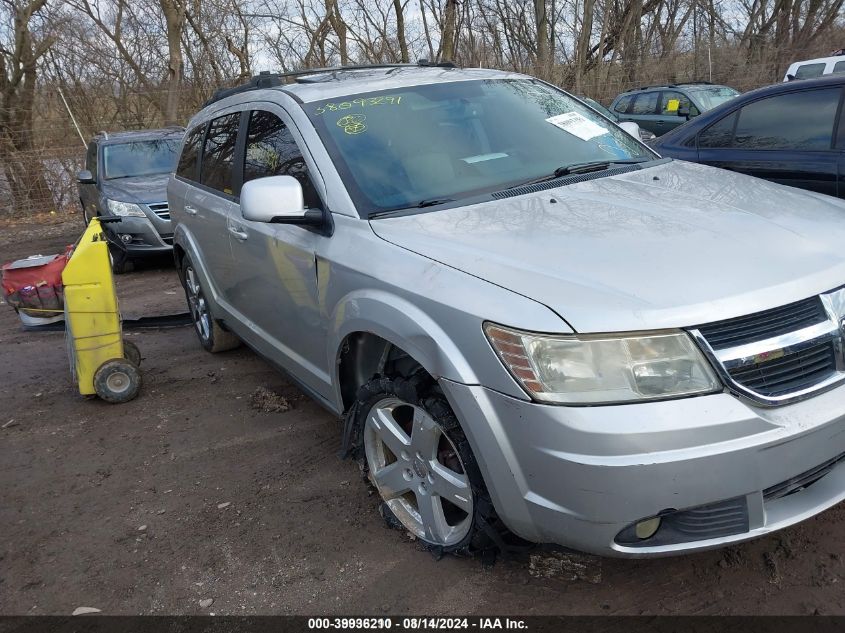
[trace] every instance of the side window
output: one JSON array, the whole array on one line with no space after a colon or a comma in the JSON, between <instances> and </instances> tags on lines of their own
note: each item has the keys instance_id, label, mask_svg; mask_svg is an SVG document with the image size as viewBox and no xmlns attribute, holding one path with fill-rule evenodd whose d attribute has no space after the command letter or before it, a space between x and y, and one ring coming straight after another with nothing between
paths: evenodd
<instances>
[{"instance_id":1,"label":"side window","mask_svg":"<svg viewBox=\"0 0 845 633\"><path fill-rule=\"evenodd\" d=\"M177 176L193 181L197 181L197 169L199 154L199 148L206 125L201 125L191 130L187 136L179 160L176 172Z\"/></svg>"},{"instance_id":2,"label":"side window","mask_svg":"<svg viewBox=\"0 0 845 633\"><path fill-rule=\"evenodd\" d=\"M630 113L637 115L652 115L656 113L659 94L659 92L652 92L642 93L637 95Z\"/></svg>"},{"instance_id":3,"label":"side window","mask_svg":"<svg viewBox=\"0 0 845 633\"><path fill-rule=\"evenodd\" d=\"M241 113L234 113L217 118L211 121L203 150L201 166L201 184L233 196L233 161Z\"/></svg>"},{"instance_id":4,"label":"side window","mask_svg":"<svg viewBox=\"0 0 845 633\"><path fill-rule=\"evenodd\" d=\"M86 169L92 173L94 179L97 179L98 166L97 155L97 144L93 142L90 142L86 154Z\"/></svg>"},{"instance_id":5,"label":"side window","mask_svg":"<svg viewBox=\"0 0 845 633\"><path fill-rule=\"evenodd\" d=\"M826 64L824 63L818 63L814 64L806 64L799 66L794 76L798 79L803 79L819 77L823 74Z\"/></svg>"},{"instance_id":6,"label":"side window","mask_svg":"<svg viewBox=\"0 0 845 633\"><path fill-rule=\"evenodd\" d=\"M251 113L247 135L244 165L244 184L250 180L271 176L286 175L293 176L302 184L305 206L309 208L320 208L322 205L311 180L305 160L290 131L281 119L270 112L256 110Z\"/></svg>"},{"instance_id":7,"label":"side window","mask_svg":"<svg viewBox=\"0 0 845 633\"><path fill-rule=\"evenodd\" d=\"M661 115L676 116L679 109L685 109L689 110L693 107L689 97L680 92L670 91L665 91L661 92L660 111Z\"/></svg>"},{"instance_id":8,"label":"side window","mask_svg":"<svg viewBox=\"0 0 845 633\"><path fill-rule=\"evenodd\" d=\"M832 74L841 73L845 73L845 61L840 61L835 63L832 70Z\"/></svg>"},{"instance_id":9,"label":"side window","mask_svg":"<svg viewBox=\"0 0 845 633\"><path fill-rule=\"evenodd\" d=\"M701 148L724 148L731 147L733 143L734 128L739 112L735 112L723 118L711 125L701 132L698 138L698 146Z\"/></svg>"},{"instance_id":10,"label":"side window","mask_svg":"<svg viewBox=\"0 0 845 633\"><path fill-rule=\"evenodd\" d=\"M626 113L628 110L633 98L631 95L627 95L620 98L614 107L614 111L621 113Z\"/></svg>"},{"instance_id":11,"label":"side window","mask_svg":"<svg viewBox=\"0 0 845 633\"><path fill-rule=\"evenodd\" d=\"M773 149L830 150L835 113L837 109L841 92L839 88L787 93L759 100L742 108L736 128L734 146L739 148L760 150Z\"/></svg>"}]
</instances>

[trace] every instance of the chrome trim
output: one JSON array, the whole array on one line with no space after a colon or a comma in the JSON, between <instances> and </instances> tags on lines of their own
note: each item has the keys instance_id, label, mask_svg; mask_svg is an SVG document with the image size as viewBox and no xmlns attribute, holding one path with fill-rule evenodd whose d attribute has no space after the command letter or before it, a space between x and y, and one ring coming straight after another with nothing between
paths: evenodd
<instances>
[{"instance_id":1,"label":"chrome trim","mask_svg":"<svg viewBox=\"0 0 845 633\"><path fill-rule=\"evenodd\" d=\"M729 370L736 369L799 352L819 344L832 341L841 341L841 331L837 324L830 321L826 321L793 332L768 339L734 347L720 350L714 352L719 361Z\"/></svg>"},{"instance_id":2,"label":"chrome trim","mask_svg":"<svg viewBox=\"0 0 845 633\"><path fill-rule=\"evenodd\" d=\"M697 328L691 328L689 332L726 386L731 392L756 404L769 407L781 406L804 400L845 383L845 286L819 296L829 318L824 322L772 338L716 351L711 347L706 338ZM833 342L837 368L825 379L810 387L779 396L766 396L746 387L734 379L730 372L766 361L766 355L772 356L768 360L784 357L814 346Z\"/></svg>"}]
</instances>

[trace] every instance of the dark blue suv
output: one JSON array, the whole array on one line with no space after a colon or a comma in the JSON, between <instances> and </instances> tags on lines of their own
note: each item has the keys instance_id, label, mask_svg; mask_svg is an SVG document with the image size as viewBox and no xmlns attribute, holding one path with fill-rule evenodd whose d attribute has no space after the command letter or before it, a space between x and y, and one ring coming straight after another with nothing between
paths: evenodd
<instances>
[{"instance_id":1,"label":"dark blue suv","mask_svg":"<svg viewBox=\"0 0 845 633\"><path fill-rule=\"evenodd\" d=\"M839 75L776 84L747 93L697 118L650 143L661 155L714 166L821 193L845 198L845 75Z\"/></svg>"}]
</instances>

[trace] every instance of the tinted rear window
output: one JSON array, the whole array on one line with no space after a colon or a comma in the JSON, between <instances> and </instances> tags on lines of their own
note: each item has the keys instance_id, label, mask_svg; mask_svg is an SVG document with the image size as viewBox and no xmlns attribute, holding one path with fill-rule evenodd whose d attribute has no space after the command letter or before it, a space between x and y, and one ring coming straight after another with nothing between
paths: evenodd
<instances>
[{"instance_id":1,"label":"tinted rear window","mask_svg":"<svg viewBox=\"0 0 845 633\"><path fill-rule=\"evenodd\" d=\"M211 121L203 151L201 167L201 183L211 188L233 196L233 161L241 113L235 113L217 118Z\"/></svg>"},{"instance_id":2,"label":"tinted rear window","mask_svg":"<svg viewBox=\"0 0 845 633\"><path fill-rule=\"evenodd\" d=\"M656 113L659 92L649 92L651 93L638 94L631 110L631 114L640 115L651 115Z\"/></svg>"}]
</instances>

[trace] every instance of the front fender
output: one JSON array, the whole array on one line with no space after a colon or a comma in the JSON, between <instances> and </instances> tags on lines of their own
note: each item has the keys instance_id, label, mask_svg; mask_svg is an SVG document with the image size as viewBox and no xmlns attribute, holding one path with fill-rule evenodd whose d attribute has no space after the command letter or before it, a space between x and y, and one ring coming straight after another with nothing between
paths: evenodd
<instances>
[{"instance_id":1,"label":"front fender","mask_svg":"<svg viewBox=\"0 0 845 633\"><path fill-rule=\"evenodd\" d=\"M437 379L442 377L465 384L479 384L478 378L457 344L438 324L434 319L410 301L382 290L364 289L350 293L336 305L331 317L328 334L329 366L334 366L333 385L337 399L341 403L339 372L339 359L344 339L354 332L367 332L378 336L402 349L419 362L428 373Z\"/></svg>"}]
</instances>

